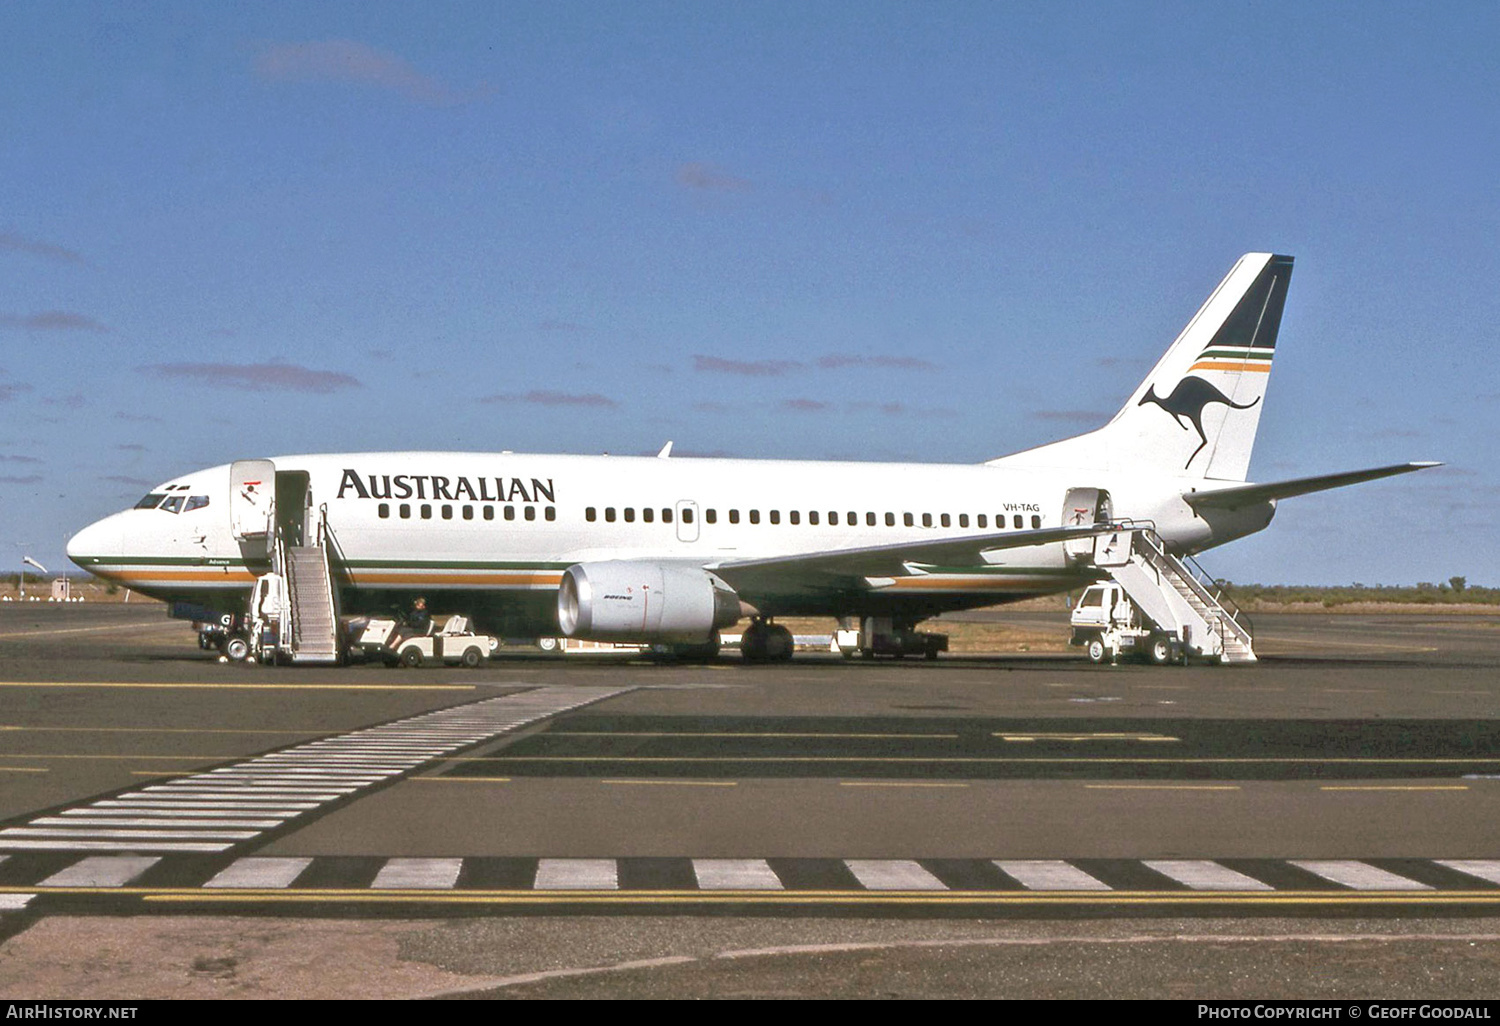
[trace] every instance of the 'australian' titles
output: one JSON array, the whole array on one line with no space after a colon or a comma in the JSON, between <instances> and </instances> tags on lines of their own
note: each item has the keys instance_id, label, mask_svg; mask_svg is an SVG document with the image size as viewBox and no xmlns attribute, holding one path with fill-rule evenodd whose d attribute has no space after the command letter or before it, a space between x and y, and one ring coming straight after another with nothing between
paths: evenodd
<instances>
[{"instance_id":1,"label":"'australian' titles","mask_svg":"<svg viewBox=\"0 0 1500 1026\"><path fill-rule=\"evenodd\" d=\"M363 475L354 469L344 468L336 498L355 497L362 499L404 499L411 498L456 501L497 502L556 502L553 479L479 476L474 477L419 474L373 474Z\"/></svg>"}]
</instances>

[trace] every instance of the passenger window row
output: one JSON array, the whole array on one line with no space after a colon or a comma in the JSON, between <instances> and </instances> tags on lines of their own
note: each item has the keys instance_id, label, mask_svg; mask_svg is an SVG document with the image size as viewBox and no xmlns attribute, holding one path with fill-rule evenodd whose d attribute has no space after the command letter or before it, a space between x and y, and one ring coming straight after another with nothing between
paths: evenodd
<instances>
[{"instance_id":1,"label":"passenger window row","mask_svg":"<svg viewBox=\"0 0 1500 1026\"><path fill-rule=\"evenodd\" d=\"M436 510L442 520L453 520L456 512L465 522L476 519L476 506L468 504L459 507L449 504L443 504ZM429 520L434 518L434 504L423 503L416 506L416 514L420 519ZM413 517L414 504L402 503L395 508L399 519L409 519ZM486 521L496 520L496 506L484 505L477 508L482 519ZM534 522L537 518L537 507L532 505L520 507L522 520ZM517 507L512 504L500 507L504 521L513 521L517 519ZM381 502L376 509L378 517L384 519L392 517L392 504ZM548 522L556 521L556 509L552 506L542 507L542 518Z\"/></svg>"},{"instance_id":2,"label":"passenger window row","mask_svg":"<svg viewBox=\"0 0 1500 1026\"><path fill-rule=\"evenodd\" d=\"M915 527L919 521L923 528L937 527L950 528L956 523L959 528L989 529L990 518L988 514L960 515L923 513L919 515L907 512L900 515L902 526ZM604 507L602 519L606 522L655 523L657 512L652 508ZM834 510L826 513L827 526L859 526L862 516L856 511L843 512ZM804 512L796 510L785 512L786 523L796 526L804 523ZM805 512L805 523L809 526L820 526L823 522L823 511ZM768 524L777 525L783 524L783 511L770 509L765 514ZM754 525L762 524L762 512L756 508L746 511L748 523ZM875 512L864 512L863 517L864 526L877 527L881 519ZM673 522L673 507L663 507L660 511L660 521L667 524ZM731 509L727 511L727 523L738 524L742 522L740 509ZM585 509L585 521L594 522L600 519L598 508L590 506ZM717 524L718 510L709 508L703 511L705 523ZM891 527L897 526L897 514L886 511L883 515L884 526ZM1026 527L1026 517L1016 513L1011 520L1012 528L1019 529ZM683 507L680 512L683 523L692 523L694 514L692 507ZM1006 530L1006 514L995 514L994 529ZM1038 515L1030 515L1030 528L1041 529L1043 519Z\"/></svg>"}]
</instances>

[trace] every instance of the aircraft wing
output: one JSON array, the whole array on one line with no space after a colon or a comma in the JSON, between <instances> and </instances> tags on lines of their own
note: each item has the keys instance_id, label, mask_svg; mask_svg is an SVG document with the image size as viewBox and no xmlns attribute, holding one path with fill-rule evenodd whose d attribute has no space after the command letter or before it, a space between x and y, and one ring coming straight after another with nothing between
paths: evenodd
<instances>
[{"instance_id":1,"label":"aircraft wing","mask_svg":"<svg viewBox=\"0 0 1500 1026\"><path fill-rule=\"evenodd\" d=\"M1233 509L1262 502L1301 495L1442 465L1438 462L1413 462L1383 467L1262 484L1246 484L1208 491L1196 491L1183 494L1183 499L1195 508L1202 507Z\"/></svg>"},{"instance_id":2,"label":"aircraft wing","mask_svg":"<svg viewBox=\"0 0 1500 1026\"><path fill-rule=\"evenodd\" d=\"M983 564L982 552L1054 543L1104 533L1117 529L1104 524L1002 532L923 541L917 540L885 545L831 550L755 559L727 560L706 567L735 587L737 579L762 576L768 572L814 574L853 578L908 575L907 564L977 566Z\"/></svg>"}]
</instances>

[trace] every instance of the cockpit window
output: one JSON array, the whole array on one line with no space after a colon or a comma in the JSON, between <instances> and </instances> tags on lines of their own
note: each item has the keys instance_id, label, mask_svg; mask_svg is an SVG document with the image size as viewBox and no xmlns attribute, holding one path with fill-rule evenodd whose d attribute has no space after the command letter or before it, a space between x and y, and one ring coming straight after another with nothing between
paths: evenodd
<instances>
[{"instance_id":1,"label":"cockpit window","mask_svg":"<svg viewBox=\"0 0 1500 1026\"><path fill-rule=\"evenodd\" d=\"M150 493L145 496L135 505L134 509L153 509L161 502L164 497L164 493Z\"/></svg>"},{"instance_id":2,"label":"cockpit window","mask_svg":"<svg viewBox=\"0 0 1500 1026\"><path fill-rule=\"evenodd\" d=\"M179 494L175 494L167 498L159 508L164 511L171 513L179 513L187 496Z\"/></svg>"},{"instance_id":3,"label":"cockpit window","mask_svg":"<svg viewBox=\"0 0 1500 1026\"><path fill-rule=\"evenodd\" d=\"M204 495L195 495L189 497L185 506L182 512L189 512L209 506L209 497Z\"/></svg>"}]
</instances>

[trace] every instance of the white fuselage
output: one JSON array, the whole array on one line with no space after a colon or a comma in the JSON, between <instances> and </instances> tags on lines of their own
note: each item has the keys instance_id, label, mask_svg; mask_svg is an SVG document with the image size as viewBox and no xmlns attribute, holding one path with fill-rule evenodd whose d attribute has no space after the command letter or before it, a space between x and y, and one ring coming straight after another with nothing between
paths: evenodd
<instances>
[{"instance_id":1,"label":"white fuselage","mask_svg":"<svg viewBox=\"0 0 1500 1026\"><path fill-rule=\"evenodd\" d=\"M727 561L830 551L1063 525L1070 488L1107 490L1114 517L1150 521L1173 550L1197 551L1266 526L1271 509L1212 523L1195 514L1180 495L1206 481L1153 474L987 466L513 454L410 452L276 457L275 471L307 473L311 508L324 510L346 610L386 607L418 593L436 596L435 605L509 622L511 629L555 630L556 593L563 571L577 562L643 559L708 566ZM184 476L153 491L192 500L116 513L76 534L68 555L95 575L158 597L240 609L255 576L265 571L265 550L237 540L230 524L231 471L228 464ZM975 566L923 567L921 573L866 580L859 590L822 588L817 580L793 573L742 598L767 615L893 613L910 617L1069 590L1094 576L1069 564L1060 543L991 551Z\"/></svg>"}]
</instances>

